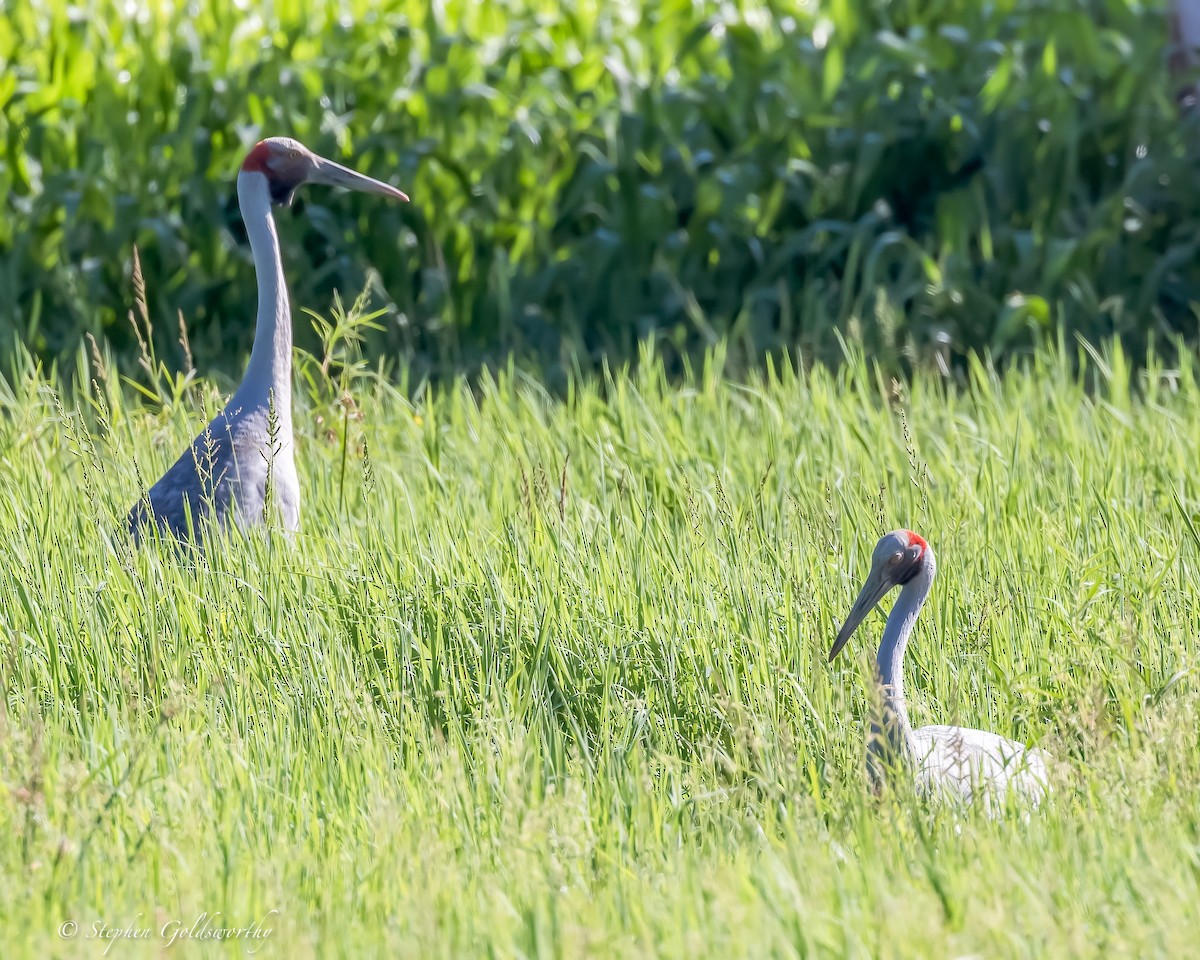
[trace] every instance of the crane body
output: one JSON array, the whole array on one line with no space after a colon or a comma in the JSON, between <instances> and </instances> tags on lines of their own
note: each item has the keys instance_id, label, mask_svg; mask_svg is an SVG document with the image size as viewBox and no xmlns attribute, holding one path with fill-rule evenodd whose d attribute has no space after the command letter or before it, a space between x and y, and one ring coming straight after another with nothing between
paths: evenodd
<instances>
[{"instance_id":1,"label":"crane body","mask_svg":"<svg viewBox=\"0 0 1200 960\"><path fill-rule=\"evenodd\" d=\"M871 571L835 641L829 657L832 662L864 618L893 587L901 586L900 594L889 615L876 657L876 703L868 749L868 770L875 785L879 787L896 768L908 768L921 792L953 796L970 803L980 794L991 810L1012 792L1036 806L1050 789L1044 754L995 733L957 726L933 725L914 729L910 721L904 691L904 657L917 617L931 589L937 566L932 548L920 535L908 530L896 530L884 536L875 547Z\"/></svg>"},{"instance_id":2,"label":"crane body","mask_svg":"<svg viewBox=\"0 0 1200 960\"><path fill-rule=\"evenodd\" d=\"M290 306L272 205L290 206L297 187L306 182L323 183L408 200L401 191L314 154L294 139L278 137L261 141L247 154L237 179L239 206L246 226L257 276L258 306L254 342L244 378L226 406L130 511L126 525L137 541L151 522L175 539L202 541L209 523L247 528L264 522L275 509L285 530L297 531L300 519L300 492L294 457L291 394L292 331Z\"/></svg>"}]
</instances>

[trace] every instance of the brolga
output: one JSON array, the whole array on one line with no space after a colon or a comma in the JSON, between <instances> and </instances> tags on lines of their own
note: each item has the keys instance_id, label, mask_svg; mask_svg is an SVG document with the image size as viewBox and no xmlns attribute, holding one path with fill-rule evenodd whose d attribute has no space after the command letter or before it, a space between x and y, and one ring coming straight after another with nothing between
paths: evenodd
<instances>
[{"instance_id":1,"label":"brolga","mask_svg":"<svg viewBox=\"0 0 1200 960\"><path fill-rule=\"evenodd\" d=\"M902 589L888 617L878 650L876 666L877 699L868 746L868 771L877 790L892 772L906 769L914 776L918 792L957 798L969 803L980 795L989 811L995 811L1010 794L1035 807L1050 789L1043 753L990 732L955 726L936 725L912 728L904 694L904 658L910 636L935 578L936 562L932 548L921 536L909 530L896 530L882 537L873 551L872 569L835 641L828 659L834 659L869 612L897 585Z\"/></svg>"},{"instance_id":2,"label":"brolga","mask_svg":"<svg viewBox=\"0 0 1200 960\"><path fill-rule=\"evenodd\" d=\"M234 523L242 530L263 523L276 508L283 527L290 532L299 529L300 494L294 459L291 395L292 334L291 310L271 206L290 206L297 188L304 183L323 183L407 201L408 197L398 189L314 154L293 138L275 137L261 141L247 154L236 180L239 205L247 231L257 276L258 302L255 335L245 376L226 406L131 510L126 523L136 542L150 523L177 540L203 540L206 526Z\"/></svg>"}]
</instances>

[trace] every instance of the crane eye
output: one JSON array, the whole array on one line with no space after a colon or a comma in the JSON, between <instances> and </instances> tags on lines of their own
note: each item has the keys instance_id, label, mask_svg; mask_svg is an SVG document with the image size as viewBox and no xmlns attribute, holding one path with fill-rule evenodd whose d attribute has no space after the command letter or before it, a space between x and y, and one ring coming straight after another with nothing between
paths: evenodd
<instances>
[{"instance_id":1,"label":"crane eye","mask_svg":"<svg viewBox=\"0 0 1200 960\"><path fill-rule=\"evenodd\" d=\"M895 566L901 561L903 557L903 553L897 553L890 556L888 562L889 566Z\"/></svg>"},{"instance_id":2,"label":"crane eye","mask_svg":"<svg viewBox=\"0 0 1200 960\"><path fill-rule=\"evenodd\" d=\"M294 149L289 151L289 158L294 160L299 159L301 155L299 151Z\"/></svg>"}]
</instances>

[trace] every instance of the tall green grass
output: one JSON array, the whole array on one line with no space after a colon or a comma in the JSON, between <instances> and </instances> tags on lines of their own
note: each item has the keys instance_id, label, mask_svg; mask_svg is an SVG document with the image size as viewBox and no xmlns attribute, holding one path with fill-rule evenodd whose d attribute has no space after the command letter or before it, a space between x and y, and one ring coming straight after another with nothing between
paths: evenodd
<instances>
[{"instance_id":1,"label":"tall green grass","mask_svg":"<svg viewBox=\"0 0 1200 960\"><path fill-rule=\"evenodd\" d=\"M312 384L296 414L305 521L296 543L252 536L191 562L153 548L134 552L113 532L140 485L171 462L219 398L197 386L154 413L126 402L112 378L73 396L31 364L0 392L0 597L0 938L6 956L99 956L91 924L153 926L219 911L229 927L272 916L263 956L1185 956L1200 933L1200 594L1200 397L1191 361L1171 371L1154 362L1135 378L1119 349L1074 352L1061 344L1001 378L977 361L959 386L923 373L903 387L851 353L840 370L773 368L740 384L724 380L721 352L674 385L649 355L633 373L574 379L559 400L513 368L467 387L395 388L365 373L330 384L304 359ZM828 648L881 532L904 524L925 533L939 554L939 575L909 656L914 721L967 723L1040 745L1055 755L1054 796L1042 811L1000 819L867 796L862 753L874 617L842 662L827 665ZM159 956L159 941L114 946L110 956ZM188 957L222 955L214 943L172 947ZM80 923L79 939L59 939L65 920Z\"/></svg>"}]
</instances>

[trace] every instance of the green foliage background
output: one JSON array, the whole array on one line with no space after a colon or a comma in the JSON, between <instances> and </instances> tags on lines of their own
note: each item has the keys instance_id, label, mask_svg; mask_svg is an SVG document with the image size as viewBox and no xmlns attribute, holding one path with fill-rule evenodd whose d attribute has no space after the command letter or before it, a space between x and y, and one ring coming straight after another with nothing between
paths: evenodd
<instances>
[{"instance_id":1,"label":"green foliage background","mask_svg":"<svg viewBox=\"0 0 1200 960\"><path fill-rule=\"evenodd\" d=\"M188 321L199 364L236 370L251 335L254 283L232 183L242 153L261 136L284 133L404 187L416 201L406 209L314 188L280 219L295 302L324 310L335 287L352 296L369 281L388 314L367 352L458 370L511 351L541 359L545 370L606 354L631 357L637 341L654 331L669 360L728 336L735 362L785 347L828 356L839 328L884 361L989 348L998 354L1028 344L1030 330L1059 324L1096 342L1115 333L1137 354L1165 333L1195 339L1200 190L1165 68L1166 31L1160 7L1122 0L968 0L806 3L613 0L457 2L286 0L270 4L7 0L0 11L0 327L50 359L76 349L85 330L108 336L131 364L129 256L140 245L161 349L174 350L177 309Z\"/></svg>"}]
</instances>

